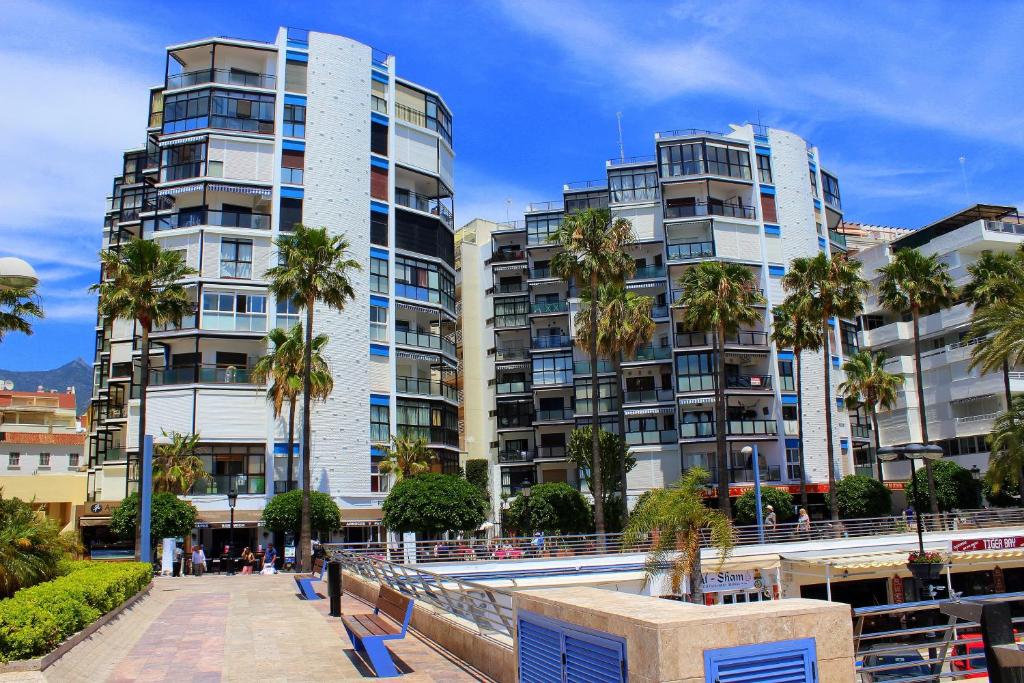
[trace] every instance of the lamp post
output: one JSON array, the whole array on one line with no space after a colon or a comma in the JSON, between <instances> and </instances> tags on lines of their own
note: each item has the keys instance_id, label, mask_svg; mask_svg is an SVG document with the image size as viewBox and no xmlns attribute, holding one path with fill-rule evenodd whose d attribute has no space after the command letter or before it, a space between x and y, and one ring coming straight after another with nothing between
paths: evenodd
<instances>
[{"instance_id":1,"label":"lamp post","mask_svg":"<svg viewBox=\"0 0 1024 683\"><path fill-rule=\"evenodd\" d=\"M741 449L741 454L745 457L752 457L754 477L755 506L759 543L765 543L764 523L762 511L761 486L758 449L756 444L752 446L747 446Z\"/></svg>"},{"instance_id":2,"label":"lamp post","mask_svg":"<svg viewBox=\"0 0 1024 683\"><path fill-rule=\"evenodd\" d=\"M227 495L230 511L229 546L228 558L229 568L228 575L234 575L234 563L231 554L233 550L234 540L234 517L235 507L237 502L238 494L233 487Z\"/></svg>"},{"instance_id":3,"label":"lamp post","mask_svg":"<svg viewBox=\"0 0 1024 683\"><path fill-rule=\"evenodd\" d=\"M15 289L29 288L37 286L39 281L38 276L30 264L21 259L13 257L2 257L0 261L0 289L10 288Z\"/></svg>"},{"instance_id":4,"label":"lamp post","mask_svg":"<svg viewBox=\"0 0 1024 683\"><path fill-rule=\"evenodd\" d=\"M920 553L924 554L923 541L923 529L917 487L915 477L915 460L936 460L941 458L943 454L941 447L934 445L929 445L917 443L912 443L901 446L893 446L883 447L878 450L877 456L881 461L889 462L904 459L908 460L911 465L910 483L914 509Z\"/></svg>"},{"instance_id":5,"label":"lamp post","mask_svg":"<svg viewBox=\"0 0 1024 683\"><path fill-rule=\"evenodd\" d=\"M975 487L977 492L977 504L980 509L984 504L981 483L982 474L978 465L974 464L970 469L970 471L972 478L975 483Z\"/></svg>"}]
</instances>

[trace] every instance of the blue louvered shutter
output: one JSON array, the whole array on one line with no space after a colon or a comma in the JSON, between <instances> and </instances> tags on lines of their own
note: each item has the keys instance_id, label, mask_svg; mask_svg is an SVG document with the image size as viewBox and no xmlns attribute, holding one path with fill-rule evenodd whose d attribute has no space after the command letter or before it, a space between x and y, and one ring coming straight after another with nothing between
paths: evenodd
<instances>
[{"instance_id":1,"label":"blue louvered shutter","mask_svg":"<svg viewBox=\"0 0 1024 683\"><path fill-rule=\"evenodd\" d=\"M563 683L563 636L559 629L546 627L520 617L518 624L519 652L519 671L520 681L542 683Z\"/></svg>"},{"instance_id":2,"label":"blue louvered shutter","mask_svg":"<svg viewBox=\"0 0 1024 683\"><path fill-rule=\"evenodd\" d=\"M567 628L564 632L565 664L565 683L623 683L624 679L625 645L623 641L610 639Z\"/></svg>"},{"instance_id":3,"label":"blue louvered shutter","mask_svg":"<svg viewBox=\"0 0 1024 683\"><path fill-rule=\"evenodd\" d=\"M817 683L816 649L814 638L802 639L711 650L705 652L706 683Z\"/></svg>"}]
</instances>

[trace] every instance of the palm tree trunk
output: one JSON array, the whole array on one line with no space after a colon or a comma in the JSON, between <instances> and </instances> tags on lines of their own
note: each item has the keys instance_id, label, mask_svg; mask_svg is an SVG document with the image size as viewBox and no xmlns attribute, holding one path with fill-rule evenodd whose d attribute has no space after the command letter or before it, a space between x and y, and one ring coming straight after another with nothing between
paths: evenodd
<instances>
[{"instance_id":1,"label":"palm tree trunk","mask_svg":"<svg viewBox=\"0 0 1024 683\"><path fill-rule=\"evenodd\" d=\"M912 309L913 328L916 389L919 406L919 415L922 443L929 444L929 439L927 425L927 418L924 394L924 381L921 361L919 315L919 310L915 305ZM938 512L937 500L931 460L925 459L925 467L927 476L930 511L934 514Z\"/></svg>"},{"instance_id":2,"label":"palm tree trunk","mask_svg":"<svg viewBox=\"0 0 1024 683\"><path fill-rule=\"evenodd\" d=\"M825 400L825 419L830 511L832 520L839 520L839 515L836 488L836 474L832 417L834 408L831 390L831 361L830 340L831 336L830 321L830 316L827 311L823 318L823 373Z\"/></svg>"},{"instance_id":3,"label":"palm tree trunk","mask_svg":"<svg viewBox=\"0 0 1024 683\"><path fill-rule=\"evenodd\" d=\"M715 343L714 348L716 368L715 375L716 426L716 440L718 479L718 510L727 517L731 519L729 458L726 423L726 412L727 404L725 392L726 388L724 354L724 330L720 325L714 332Z\"/></svg>"},{"instance_id":4,"label":"palm tree trunk","mask_svg":"<svg viewBox=\"0 0 1024 683\"><path fill-rule=\"evenodd\" d=\"M303 412L302 457L302 502L299 546L296 551L300 570L304 572L311 572L311 511L310 507L311 465L310 445L311 437L311 365L314 307L315 301L311 297L306 300L306 317L305 344L303 352Z\"/></svg>"},{"instance_id":5,"label":"palm tree trunk","mask_svg":"<svg viewBox=\"0 0 1024 683\"><path fill-rule=\"evenodd\" d=\"M1010 378L1009 373L1010 371L1008 359L1004 359L1003 364L1004 397L1007 411L1011 410L1012 396ZM1024 465L1022 465L1019 475L1019 482L1020 504L1024 508Z\"/></svg>"},{"instance_id":6,"label":"palm tree trunk","mask_svg":"<svg viewBox=\"0 0 1024 683\"><path fill-rule=\"evenodd\" d=\"M144 451L144 440L146 432L146 420L147 392L149 380L149 354L150 350L149 325L140 321L142 354L140 364L140 403L137 440L138 446L137 460L138 474L138 489L139 503L136 516L135 551L135 561L141 561L142 545L142 493L150 483L145 480L143 463Z\"/></svg>"},{"instance_id":7,"label":"palm tree trunk","mask_svg":"<svg viewBox=\"0 0 1024 683\"><path fill-rule=\"evenodd\" d=\"M623 441L624 446L618 457L618 471L620 480L622 508L621 527L624 530L628 519L628 488L626 464L626 449L625 445L626 433L626 421L624 413L624 390L622 384L623 378L621 358L618 354L613 352L611 357L618 393L619 408L617 412L618 416L618 422L619 434Z\"/></svg>"},{"instance_id":8,"label":"palm tree trunk","mask_svg":"<svg viewBox=\"0 0 1024 683\"><path fill-rule=\"evenodd\" d=\"M795 347L794 352L795 375L797 398L798 428L798 454L800 470L800 494L802 507L806 509L808 505L807 482L807 476L805 463L804 442L802 387L801 348Z\"/></svg>"},{"instance_id":9,"label":"palm tree trunk","mask_svg":"<svg viewBox=\"0 0 1024 683\"><path fill-rule=\"evenodd\" d=\"M598 284L597 274L591 276L590 287L591 294L590 319L590 347L589 351L591 368L592 444L591 491L594 498L594 510L595 530L598 535L598 542L599 548L604 549L603 535L605 531L604 507L602 497L603 493L600 451L599 398L598 372L597 368L598 356L597 348L598 314L597 296ZM620 412L623 407L619 406Z\"/></svg>"},{"instance_id":10,"label":"palm tree trunk","mask_svg":"<svg viewBox=\"0 0 1024 683\"><path fill-rule=\"evenodd\" d=\"M287 491L292 491L294 482L293 478L294 466L294 437L296 404L296 397L292 396L290 400L289 416L288 446L286 484Z\"/></svg>"},{"instance_id":11,"label":"palm tree trunk","mask_svg":"<svg viewBox=\"0 0 1024 683\"><path fill-rule=\"evenodd\" d=\"M878 425L877 413L873 403L870 408L870 416L872 424L874 447L874 456L877 464L878 474L878 478L880 482L884 483L884 476L882 462L878 457L878 452L880 448L880 437Z\"/></svg>"}]
</instances>

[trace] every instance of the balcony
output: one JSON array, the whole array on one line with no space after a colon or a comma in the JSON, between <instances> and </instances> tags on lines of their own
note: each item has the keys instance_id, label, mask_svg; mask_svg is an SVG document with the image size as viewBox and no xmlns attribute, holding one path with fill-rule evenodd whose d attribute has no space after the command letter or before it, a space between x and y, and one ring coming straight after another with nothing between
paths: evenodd
<instances>
[{"instance_id":1,"label":"balcony","mask_svg":"<svg viewBox=\"0 0 1024 683\"><path fill-rule=\"evenodd\" d=\"M829 229L829 239L831 243L845 251L847 248L847 240L845 235L833 229Z\"/></svg>"},{"instance_id":2,"label":"balcony","mask_svg":"<svg viewBox=\"0 0 1024 683\"><path fill-rule=\"evenodd\" d=\"M528 347L514 346L504 347L495 349L495 358L496 362L505 362L526 360L529 356L529 351Z\"/></svg>"},{"instance_id":3,"label":"balcony","mask_svg":"<svg viewBox=\"0 0 1024 683\"><path fill-rule=\"evenodd\" d=\"M533 280L550 279L557 279L557 275L554 275L550 267L535 267L529 271L529 279Z\"/></svg>"},{"instance_id":4,"label":"balcony","mask_svg":"<svg viewBox=\"0 0 1024 683\"><path fill-rule=\"evenodd\" d=\"M664 208L664 216L665 220L717 216L752 220L756 217L754 207L736 203L722 202L697 201L692 204L679 205L673 206L667 204Z\"/></svg>"},{"instance_id":5,"label":"balcony","mask_svg":"<svg viewBox=\"0 0 1024 683\"><path fill-rule=\"evenodd\" d=\"M205 479L194 483L189 495L197 496L206 495L224 495L232 491L241 494L266 494L266 475L257 475L235 474L233 475L212 475Z\"/></svg>"},{"instance_id":6,"label":"balcony","mask_svg":"<svg viewBox=\"0 0 1024 683\"><path fill-rule=\"evenodd\" d=\"M656 320L659 319L664 319L670 317L670 307L666 305L654 305L651 309L651 317Z\"/></svg>"},{"instance_id":7,"label":"balcony","mask_svg":"<svg viewBox=\"0 0 1024 683\"><path fill-rule=\"evenodd\" d=\"M276 75L255 73L234 69L212 68L185 72L167 77L166 90L185 88L210 83L215 83L257 88L276 89Z\"/></svg>"},{"instance_id":8,"label":"balcony","mask_svg":"<svg viewBox=\"0 0 1024 683\"><path fill-rule=\"evenodd\" d=\"M458 430L441 427L428 427L420 425L414 425L398 423L397 428L398 434L411 438L421 438L425 440L430 444L438 444L457 447L459 441Z\"/></svg>"},{"instance_id":9,"label":"balcony","mask_svg":"<svg viewBox=\"0 0 1024 683\"><path fill-rule=\"evenodd\" d=\"M624 395L624 404L641 403L670 402L674 401L674 393L672 389L647 389L643 390L627 390Z\"/></svg>"},{"instance_id":10,"label":"balcony","mask_svg":"<svg viewBox=\"0 0 1024 683\"><path fill-rule=\"evenodd\" d=\"M396 392L416 395L421 396L440 397L448 400L457 402L458 398L458 393L455 387L436 380L427 379L412 377L398 376L396 379Z\"/></svg>"},{"instance_id":11,"label":"balcony","mask_svg":"<svg viewBox=\"0 0 1024 683\"><path fill-rule=\"evenodd\" d=\"M449 208L439 198L422 195L410 190L395 188L395 201L397 205L433 215L441 219L450 229L453 225L453 216Z\"/></svg>"},{"instance_id":12,"label":"balcony","mask_svg":"<svg viewBox=\"0 0 1024 683\"><path fill-rule=\"evenodd\" d=\"M1024 236L1024 224L1004 222L1000 221L984 221L984 229L988 231L1021 236Z\"/></svg>"},{"instance_id":13,"label":"balcony","mask_svg":"<svg viewBox=\"0 0 1024 683\"><path fill-rule=\"evenodd\" d=\"M677 443L678 437L676 430L661 430L659 431L627 432L625 441L627 445L631 446L668 444Z\"/></svg>"},{"instance_id":14,"label":"balcony","mask_svg":"<svg viewBox=\"0 0 1024 683\"><path fill-rule=\"evenodd\" d=\"M713 422L684 422L679 425L678 435L680 439L688 439L709 438L715 436L715 427Z\"/></svg>"},{"instance_id":15,"label":"balcony","mask_svg":"<svg viewBox=\"0 0 1024 683\"><path fill-rule=\"evenodd\" d=\"M199 210L195 211L183 211L173 214L142 219L143 232L156 232L181 228L186 228L202 226L225 227L265 230L271 230L271 214L215 210Z\"/></svg>"},{"instance_id":16,"label":"balcony","mask_svg":"<svg viewBox=\"0 0 1024 683\"><path fill-rule=\"evenodd\" d=\"M551 230L541 231L532 231L528 233L527 240L528 246L546 246L555 247L559 245L551 241L551 237L556 234L556 230L552 229Z\"/></svg>"},{"instance_id":17,"label":"balcony","mask_svg":"<svg viewBox=\"0 0 1024 683\"><path fill-rule=\"evenodd\" d=\"M622 362L626 363L645 362L671 360L672 356L672 348L668 346L662 346L646 345L648 346L639 347L631 357L623 357Z\"/></svg>"},{"instance_id":18,"label":"balcony","mask_svg":"<svg viewBox=\"0 0 1024 683\"><path fill-rule=\"evenodd\" d=\"M730 483L741 482L752 482L755 480L753 468L739 467L729 467ZM777 466L761 466L759 469L759 477L762 482L781 482L781 469Z\"/></svg>"},{"instance_id":19,"label":"balcony","mask_svg":"<svg viewBox=\"0 0 1024 683\"><path fill-rule=\"evenodd\" d=\"M725 344L729 346L756 347L766 347L768 343L767 333L754 331L740 331L734 334L725 336ZM675 337L676 346L682 348L710 346L714 345L714 339L712 334L708 332L692 332L688 333L677 333Z\"/></svg>"},{"instance_id":20,"label":"balcony","mask_svg":"<svg viewBox=\"0 0 1024 683\"><path fill-rule=\"evenodd\" d=\"M245 384L253 384L251 374L251 368L245 367L220 366L204 364L168 368L154 369L150 370L150 386L162 386L192 384L226 384L230 385Z\"/></svg>"},{"instance_id":21,"label":"balcony","mask_svg":"<svg viewBox=\"0 0 1024 683\"><path fill-rule=\"evenodd\" d=\"M541 302L531 304L531 308L530 313L536 315L568 313L568 301L564 301Z\"/></svg>"},{"instance_id":22,"label":"balcony","mask_svg":"<svg viewBox=\"0 0 1024 683\"><path fill-rule=\"evenodd\" d=\"M529 450L518 451L511 450L507 451L500 451L498 454L498 463L523 463L532 462L535 457L535 451Z\"/></svg>"},{"instance_id":23,"label":"balcony","mask_svg":"<svg viewBox=\"0 0 1024 683\"><path fill-rule=\"evenodd\" d=\"M704 242L700 242L673 244L667 245L667 254L669 262L678 262L696 259L713 257L715 254L714 244L711 240Z\"/></svg>"},{"instance_id":24,"label":"balcony","mask_svg":"<svg viewBox=\"0 0 1024 683\"><path fill-rule=\"evenodd\" d=\"M528 284L524 282L515 282L517 283L496 284L493 289L493 293L496 295L504 295L526 293L528 290Z\"/></svg>"},{"instance_id":25,"label":"balcony","mask_svg":"<svg viewBox=\"0 0 1024 683\"><path fill-rule=\"evenodd\" d=\"M852 438L870 440L872 437L872 430L870 425L860 424L850 424Z\"/></svg>"},{"instance_id":26,"label":"balcony","mask_svg":"<svg viewBox=\"0 0 1024 683\"><path fill-rule=\"evenodd\" d=\"M773 436L777 435L777 422L774 420L767 420L761 419L745 420L727 420L727 430L728 436Z\"/></svg>"},{"instance_id":27,"label":"balcony","mask_svg":"<svg viewBox=\"0 0 1024 683\"><path fill-rule=\"evenodd\" d=\"M496 417L497 421L497 429L503 429L532 428L533 422L533 413L525 414L515 412L504 414L499 410Z\"/></svg>"},{"instance_id":28,"label":"balcony","mask_svg":"<svg viewBox=\"0 0 1024 683\"><path fill-rule=\"evenodd\" d=\"M575 375L590 375L591 371L590 361L574 361L573 371ZM612 363L608 360L598 359L597 368L598 373L610 373L614 371Z\"/></svg>"},{"instance_id":29,"label":"balcony","mask_svg":"<svg viewBox=\"0 0 1024 683\"><path fill-rule=\"evenodd\" d=\"M572 346L572 338L567 335L545 335L532 338L532 350L558 349Z\"/></svg>"},{"instance_id":30,"label":"balcony","mask_svg":"<svg viewBox=\"0 0 1024 683\"><path fill-rule=\"evenodd\" d=\"M495 389L497 394L513 394L528 393L532 391L532 383L529 381L522 380L520 381L508 381L504 382L500 381L496 382Z\"/></svg>"},{"instance_id":31,"label":"balcony","mask_svg":"<svg viewBox=\"0 0 1024 683\"><path fill-rule=\"evenodd\" d=\"M633 165L644 164L644 165L656 163L656 155L640 155L642 156L619 157L607 160L607 166L614 166Z\"/></svg>"},{"instance_id":32,"label":"balcony","mask_svg":"<svg viewBox=\"0 0 1024 683\"><path fill-rule=\"evenodd\" d=\"M438 335L426 333L420 333L399 328L396 328L395 335L396 344L411 346L419 348L440 351L444 354L454 357L456 355L454 343L446 337Z\"/></svg>"},{"instance_id":33,"label":"balcony","mask_svg":"<svg viewBox=\"0 0 1024 683\"><path fill-rule=\"evenodd\" d=\"M520 314L499 314L494 317L494 325L495 329L501 329L527 327L529 323L528 315L524 313Z\"/></svg>"},{"instance_id":34,"label":"balcony","mask_svg":"<svg viewBox=\"0 0 1024 683\"><path fill-rule=\"evenodd\" d=\"M726 375L726 389L733 389L771 390L772 386L772 375Z\"/></svg>"},{"instance_id":35,"label":"balcony","mask_svg":"<svg viewBox=\"0 0 1024 683\"><path fill-rule=\"evenodd\" d=\"M647 266L637 267L635 273L627 279L629 280L640 280L664 278L666 273L665 265L648 265Z\"/></svg>"},{"instance_id":36,"label":"balcony","mask_svg":"<svg viewBox=\"0 0 1024 683\"><path fill-rule=\"evenodd\" d=\"M574 411L569 408L562 408L560 409L540 410L536 412L535 422L555 422L570 421L574 419Z\"/></svg>"},{"instance_id":37,"label":"balcony","mask_svg":"<svg viewBox=\"0 0 1024 683\"><path fill-rule=\"evenodd\" d=\"M527 258L524 250L518 249L500 248L494 252L489 260L490 263L503 263L523 261Z\"/></svg>"}]
</instances>

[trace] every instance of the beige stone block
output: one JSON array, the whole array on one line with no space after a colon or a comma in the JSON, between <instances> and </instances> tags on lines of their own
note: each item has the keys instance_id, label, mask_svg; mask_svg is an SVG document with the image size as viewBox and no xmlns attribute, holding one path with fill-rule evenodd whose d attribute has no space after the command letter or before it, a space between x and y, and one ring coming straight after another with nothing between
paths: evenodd
<instances>
[{"instance_id":1,"label":"beige stone block","mask_svg":"<svg viewBox=\"0 0 1024 683\"><path fill-rule=\"evenodd\" d=\"M856 683L857 679L853 657L849 658L844 658L823 660L819 658L818 663L819 680L822 683Z\"/></svg>"}]
</instances>

